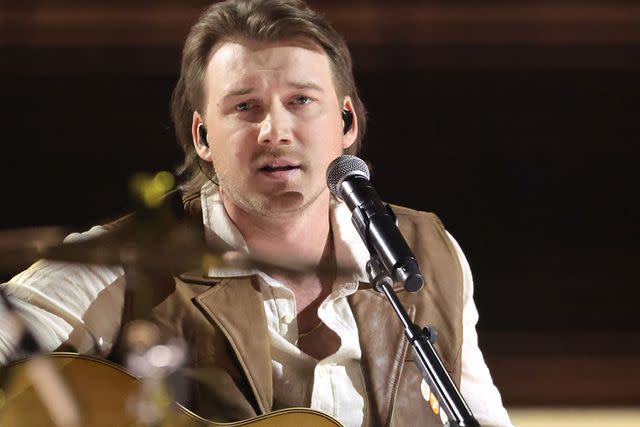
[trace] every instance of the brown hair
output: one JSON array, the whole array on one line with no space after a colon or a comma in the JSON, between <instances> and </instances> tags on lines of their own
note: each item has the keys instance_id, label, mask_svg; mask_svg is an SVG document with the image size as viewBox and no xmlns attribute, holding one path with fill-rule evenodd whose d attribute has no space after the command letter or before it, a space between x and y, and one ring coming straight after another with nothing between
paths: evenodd
<instances>
[{"instance_id":1,"label":"brown hair","mask_svg":"<svg viewBox=\"0 0 640 427\"><path fill-rule=\"evenodd\" d=\"M185 179L180 188L183 192L199 191L202 184L214 173L212 165L206 161L201 163L193 145L191 129L194 111L203 111L204 107L205 75L210 53L217 42L225 38L239 37L259 41L280 41L300 37L312 40L322 48L330 60L334 82L338 97L350 96L358 122L358 136L354 144L346 151L353 155L359 150L366 126L366 110L358 95L353 76L351 56L344 40L321 15L311 9L303 0L227 0L209 6L191 29L183 48L180 78L173 92L171 103L171 111L177 137L185 155L184 162L176 171Z\"/></svg>"}]
</instances>

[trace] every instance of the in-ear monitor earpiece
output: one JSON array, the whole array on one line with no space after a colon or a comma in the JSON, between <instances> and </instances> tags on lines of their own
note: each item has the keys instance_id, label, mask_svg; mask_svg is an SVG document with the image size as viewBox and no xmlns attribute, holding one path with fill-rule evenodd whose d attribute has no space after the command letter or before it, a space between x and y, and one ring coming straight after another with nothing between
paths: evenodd
<instances>
[{"instance_id":1,"label":"in-ear monitor earpiece","mask_svg":"<svg viewBox=\"0 0 640 427\"><path fill-rule=\"evenodd\" d=\"M207 147L209 147L209 145L207 139L207 133L206 129L203 124L204 123L200 123L198 126L198 131L200 142L199 140L200 145Z\"/></svg>"},{"instance_id":2,"label":"in-ear monitor earpiece","mask_svg":"<svg viewBox=\"0 0 640 427\"><path fill-rule=\"evenodd\" d=\"M351 129L353 122L353 114L350 110L344 109L342 112L342 118L344 123L343 130L343 134L344 134L348 133Z\"/></svg>"}]
</instances>

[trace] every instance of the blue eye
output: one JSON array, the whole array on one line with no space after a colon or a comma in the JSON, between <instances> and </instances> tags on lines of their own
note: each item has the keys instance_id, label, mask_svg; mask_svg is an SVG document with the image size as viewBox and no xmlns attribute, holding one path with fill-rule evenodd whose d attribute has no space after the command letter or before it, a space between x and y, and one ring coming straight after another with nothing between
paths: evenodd
<instances>
[{"instance_id":1,"label":"blue eye","mask_svg":"<svg viewBox=\"0 0 640 427\"><path fill-rule=\"evenodd\" d=\"M299 105L303 105L307 104L311 102L311 98L310 98L306 96L298 96L294 99L294 103Z\"/></svg>"},{"instance_id":2,"label":"blue eye","mask_svg":"<svg viewBox=\"0 0 640 427\"><path fill-rule=\"evenodd\" d=\"M246 102L245 102L238 104L234 107L236 111L246 111L250 108L250 104Z\"/></svg>"}]
</instances>

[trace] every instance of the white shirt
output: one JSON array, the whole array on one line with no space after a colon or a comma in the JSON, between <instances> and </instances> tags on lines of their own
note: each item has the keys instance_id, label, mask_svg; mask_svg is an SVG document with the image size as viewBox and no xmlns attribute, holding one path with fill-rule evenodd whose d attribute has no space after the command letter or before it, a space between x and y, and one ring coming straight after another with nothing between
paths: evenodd
<instances>
[{"instance_id":1,"label":"white shirt","mask_svg":"<svg viewBox=\"0 0 640 427\"><path fill-rule=\"evenodd\" d=\"M336 258L353 262L359 272L352 277L339 277L332 292L318 309L319 318L341 338L341 347L336 353L318 362L296 348L297 330L295 300L291 291L262 272L258 271L271 341L274 379L274 401L283 406L308 406L332 415L348 427L361 425L365 410L364 385L360 368L360 350L356 324L345 296L355 292L358 281L368 281L362 268L370 256L350 221L350 213L343 203L333 203L331 217ZM82 352L91 352L93 342L78 324L84 323L96 336L101 338L107 351L115 340L119 328L120 318L124 298L123 268L40 261L6 283L5 289L45 350L53 350L66 341ZM460 390L481 426L511 426L508 416L479 349L475 327L479 316L473 300L473 283L469 265L456 241L451 237L463 270L464 288L462 367ZM247 250L244 240L227 215L215 186L205 183L201 197L206 235L210 238L215 235L240 250ZM13 352L15 338L10 330L2 329L0 333L0 363L4 363ZM97 236L105 230L101 227L95 227L87 232L68 236L69 241ZM246 275L246 271L218 270L211 275Z\"/></svg>"},{"instance_id":2,"label":"white shirt","mask_svg":"<svg viewBox=\"0 0 640 427\"><path fill-rule=\"evenodd\" d=\"M298 334L296 303L294 293L284 285L263 272L212 268L208 274L214 277L245 276L252 273L258 274L271 343L274 403L274 409L289 407L309 407L331 415L346 427L362 426L365 407L365 388L360 363L361 353L356 322L346 297L356 291L359 281L367 281L366 272L357 268L357 260L368 259L368 252L351 224L349 211L344 203L332 203L330 216L336 258L358 273L348 276L339 276L334 283L333 290L318 308L318 317L341 338L341 344L337 352L319 361L301 351L296 345ZM207 236L221 238L232 247L247 249L245 241L226 213L219 193L213 185L205 185L202 190L203 219Z\"/></svg>"}]
</instances>

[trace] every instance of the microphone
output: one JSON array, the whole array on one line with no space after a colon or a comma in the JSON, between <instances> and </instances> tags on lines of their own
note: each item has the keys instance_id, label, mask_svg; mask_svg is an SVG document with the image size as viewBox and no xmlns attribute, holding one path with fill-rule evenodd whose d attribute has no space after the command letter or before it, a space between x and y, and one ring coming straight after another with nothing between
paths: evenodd
<instances>
[{"instance_id":1,"label":"microphone","mask_svg":"<svg viewBox=\"0 0 640 427\"><path fill-rule=\"evenodd\" d=\"M365 161L353 155L341 155L330 163L327 169L327 184L332 194L342 199L352 212L352 221L358 232L372 256L377 256L389 275L395 280L403 283L406 290L410 292L415 292L422 288L424 280L416 259L397 226L397 221L395 215L389 206L381 201L376 191L369 180L369 171Z\"/></svg>"}]
</instances>

